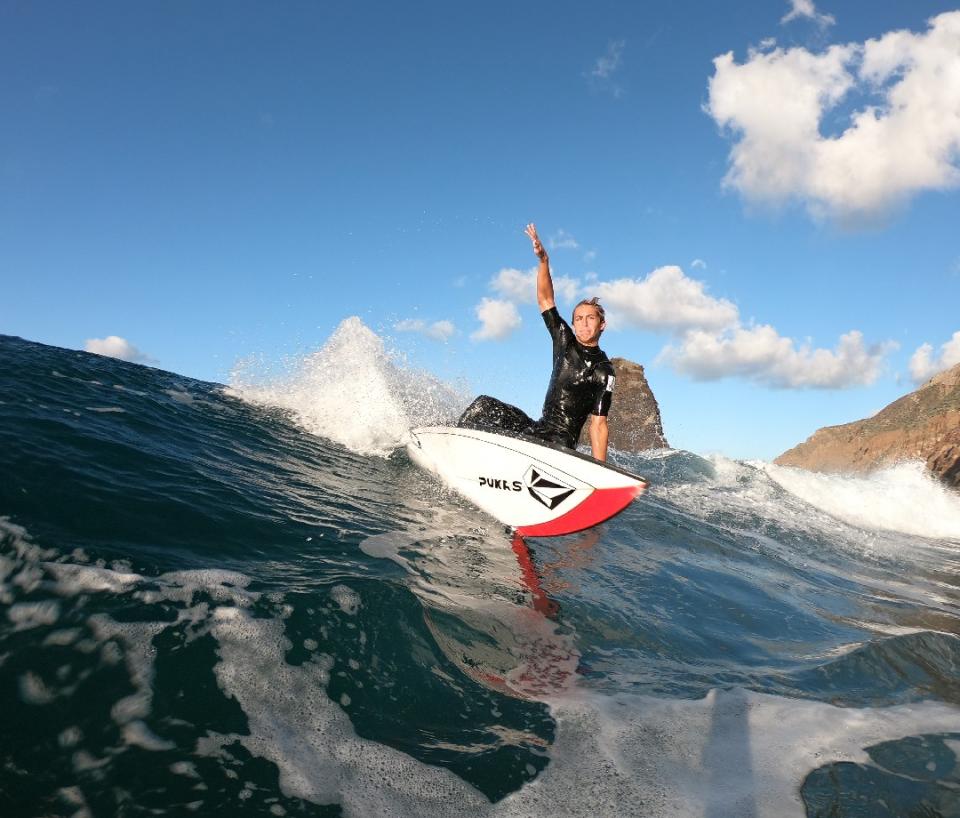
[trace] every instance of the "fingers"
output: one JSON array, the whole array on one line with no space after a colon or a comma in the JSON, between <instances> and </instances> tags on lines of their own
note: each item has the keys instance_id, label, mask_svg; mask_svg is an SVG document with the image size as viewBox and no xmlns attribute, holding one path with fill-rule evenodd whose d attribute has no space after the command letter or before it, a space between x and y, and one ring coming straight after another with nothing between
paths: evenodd
<instances>
[{"instance_id":1,"label":"fingers","mask_svg":"<svg viewBox=\"0 0 960 818\"><path fill-rule=\"evenodd\" d=\"M526 226L525 232L531 240L533 244L534 252L539 256L542 252L542 245L538 235L534 224L531 223Z\"/></svg>"},{"instance_id":2,"label":"fingers","mask_svg":"<svg viewBox=\"0 0 960 818\"><path fill-rule=\"evenodd\" d=\"M533 250L535 254L542 259L545 257L545 251L537 233L535 225L533 223L529 223L525 228L525 232L531 240L533 244Z\"/></svg>"}]
</instances>

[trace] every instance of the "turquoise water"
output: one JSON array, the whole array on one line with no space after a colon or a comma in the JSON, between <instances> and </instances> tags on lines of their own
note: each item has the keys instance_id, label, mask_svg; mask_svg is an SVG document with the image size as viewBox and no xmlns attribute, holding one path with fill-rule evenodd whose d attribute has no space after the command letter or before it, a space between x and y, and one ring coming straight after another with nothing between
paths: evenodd
<instances>
[{"instance_id":1,"label":"turquoise water","mask_svg":"<svg viewBox=\"0 0 960 818\"><path fill-rule=\"evenodd\" d=\"M960 806L960 502L910 463L868 478L827 477L675 451L613 457L651 480L651 492L610 523L584 535L521 542L411 465L398 444L412 423L450 420L459 405L456 391L390 360L366 328L355 351L364 384L333 383L322 350L279 378L255 383L238 375L231 389L111 359L0 337L0 815L341 815L958 816ZM324 404L356 389L367 390L356 415L335 414Z\"/></svg>"}]
</instances>

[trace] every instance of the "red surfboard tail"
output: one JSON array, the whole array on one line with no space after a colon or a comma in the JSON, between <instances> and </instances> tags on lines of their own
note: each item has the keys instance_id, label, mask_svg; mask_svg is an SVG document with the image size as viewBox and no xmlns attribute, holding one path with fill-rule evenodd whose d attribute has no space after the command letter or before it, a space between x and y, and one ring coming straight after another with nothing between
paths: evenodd
<instances>
[{"instance_id":1,"label":"red surfboard tail","mask_svg":"<svg viewBox=\"0 0 960 818\"><path fill-rule=\"evenodd\" d=\"M621 487L596 489L578 505L558 518L543 523L518 527L515 531L520 535L526 537L539 537L558 536L575 533L606 521L626 508L633 499L645 491L647 483Z\"/></svg>"}]
</instances>

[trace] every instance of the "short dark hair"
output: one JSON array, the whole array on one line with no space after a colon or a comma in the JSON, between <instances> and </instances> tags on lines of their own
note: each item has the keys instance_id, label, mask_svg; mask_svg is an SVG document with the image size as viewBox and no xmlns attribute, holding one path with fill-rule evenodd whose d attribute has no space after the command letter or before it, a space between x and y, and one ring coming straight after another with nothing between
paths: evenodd
<instances>
[{"instance_id":1,"label":"short dark hair","mask_svg":"<svg viewBox=\"0 0 960 818\"><path fill-rule=\"evenodd\" d=\"M593 298L581 300L574 308L574 313L579 306L590 306L595 307L600 317L601 322L605 322L605 311L603 306L599 302L599 297L593 297Z\"/></svg>"}]
</instances>

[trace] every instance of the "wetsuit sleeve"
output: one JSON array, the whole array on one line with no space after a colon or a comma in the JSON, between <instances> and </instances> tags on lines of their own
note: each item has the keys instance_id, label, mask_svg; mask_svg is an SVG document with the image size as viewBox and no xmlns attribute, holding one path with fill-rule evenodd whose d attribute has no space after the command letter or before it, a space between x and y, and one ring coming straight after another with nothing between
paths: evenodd
<instances>
[{"instance_id":1,"label":"wetsuit sleeve","mask_svg":"<svg viewBox=\"0 0 960 818\"><path fill-rule=\"evenodd\" d=\"M545 324L554 342L555 346L559 344L564 345L571 337L572 331L567 323L560 315L555 306L543 311L542 316Z\"/></svg>"},{"instance_id":2,"label":"wetsuit sleeve","mask_svg":"<svg viewBox=\"0 0 960 818\"><path fill-rule=\"evenodd\" d=\"M612 369L602 374L603 382L598 386L591 414L607 417L610 408L616 379Z\"/></svg>"}]
</instances>

